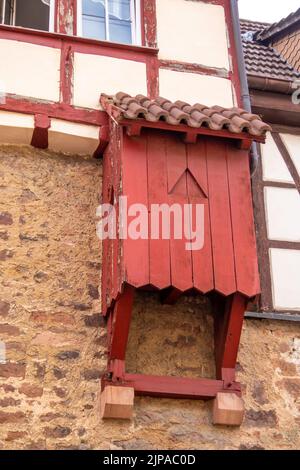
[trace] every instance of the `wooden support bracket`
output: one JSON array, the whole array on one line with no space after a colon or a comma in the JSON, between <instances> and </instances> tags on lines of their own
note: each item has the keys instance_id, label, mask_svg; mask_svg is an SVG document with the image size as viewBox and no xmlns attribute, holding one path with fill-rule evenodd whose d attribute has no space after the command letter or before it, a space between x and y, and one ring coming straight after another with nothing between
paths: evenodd
<instances>
[{"instance_id":1,"label":"wooden support bracket","mask_svg":"<svg viewBox=\"0 0 300 470\"><path fill-rule=\"evenodd\" d=\"M244 406L241 397L241 385L235 380L235 368L244 314L247 302L244 296L236 294L226 299L220 296L216 296L215 309L215 352L217 379L172 377L168 376L149 376L141 374L127 374L125 368L125 361L127 344L129 333L134 294L134 288L125 283L123 291L117 299L109 314L108 321L108 368L106 374L102 377L101 414L102 418L124 418L129 419L132 415L133 399L134 395L170 398L214 400L213 423L219 424L238 426L242 423L244 412ZM171 301L176 300L176 292L172 290L166 290L164 300Z\"/></svg>"},{"instance_id":2,"label":"wooden support bracket","mask_svg":"<svg viewBox=\"0 0 300 470\"><path fill-rule=\"evenodd\" d=\"M104 125L100 127L99 134L99 144L93 155L94 158L98 158L102 157L105 150L109 142L109 127L108 125Z\"/></svg>"},{"instance_id":3,"label":"wooden support bracket","mask_svg":"<svg viewBox=\"0 0 300 470\"><path fill-rule=\"evenodd\" d=\"M50 124L50 119L47 115L39 114L35 114L34 119L34 124L35 126L32 137L31 144L34 147L44 149L48 148L48 129L50 128L51 122Z\"/></svg>"}]
</instances>

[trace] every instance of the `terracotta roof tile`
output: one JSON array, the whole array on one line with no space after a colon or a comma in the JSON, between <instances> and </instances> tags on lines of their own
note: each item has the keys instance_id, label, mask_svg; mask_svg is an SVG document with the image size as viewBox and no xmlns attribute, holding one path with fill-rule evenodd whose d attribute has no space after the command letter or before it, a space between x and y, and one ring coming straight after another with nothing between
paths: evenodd
<instances>
[{"instance_id":1,"label":"terracotta roof tile","mask_svg":"<svg viewBox=\"0 0 300 470\"><path fill-rule=\"evenodd\" d=\"M300 78L300 73L295 70L277 51L270 46L263 45L262 43L255 39L257 37L257 33L264 30L268 25L264 23L249 21L245 20L241 20L241 28L243 39L243 44L245 57L246 69L248 74L263 77L276 79L293 81Z\"/></svg>"},{"instance_id":2,"label":"terracotta roof tile","mask_svg":"<svg viewBox=\"0 0 300 470\"><path fill-rule=\"evenodd\" d=\"M220 130L225 129L232 133L238 134L244 132L246 132L254 136L263 136L267 131L271 130L270 126L264 123L258 115L249 113L242 109L234 107L229 109L218 106L214 106L210 107L200 104L191 105L182 101L172 102L162 97L152 100L142 95L138 95L134 97L122 92L120 92L113 96L102 94L100 100L104 109L120 122L125 119L136 120L144 120L152 122L164 121L171 125L178 125L182 124L194 128L207 127L212 130Z\"/></svg>"}]
</instances>

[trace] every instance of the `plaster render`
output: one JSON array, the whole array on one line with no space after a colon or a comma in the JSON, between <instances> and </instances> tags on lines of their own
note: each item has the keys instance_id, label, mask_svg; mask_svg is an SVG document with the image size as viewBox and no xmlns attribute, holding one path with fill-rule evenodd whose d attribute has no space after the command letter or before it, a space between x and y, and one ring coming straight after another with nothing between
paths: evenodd
<instances>
[{"instance_id":1,"label":"plaster render","mask_svg":"<svg viewBox=\"0 0 300 470\"><path fill-rule=\"evenodd\" d=\"M12 40L0 39L1 80L5 88L5 92L18 95L53 101L59 101L60 57L60 49L43 46Z\"/></svg>"},{"instance_id":2,"label":"plaster render","mask_svg":"<svg viewBox=\"0 0 300 470\"><path fill-rule=\"evenodd\" d=\"M281 134L282 139L287 148L290 155L298 172L298 173L300 177L300 136L298 135L286 134Z\"/></svg>"},{"instance_id":3,"label":"plaster render","mask_svg":"<svg viewBox=\"0 0 300 470\"><path fill-rule=\"evenodd\" d=\"M294 183L293 179L288 169L278 148L271 134L268 133L265 145L261 145L262 162L263 172L263 177L264 181L271 181L285 183Z\"/></svg>"},{"instance_id":4,"label":"plaster render","mask_svg":"<svg viewBox=\"0 0 300 470\"><path fill-rule=\"evenodd\" d=\"M69 122L52 118L51 122L51 126L49 130L49 149L54 151L81 154L93 154L99 144L99 127Z\"/></svg>"},{"instance_id":5,"label":"plaster render","mask_svg":"<svg viewBox=\"0 0 300 470\"><path fill-rule=\"evenodd\" d=\"M275 308L279 310L299 310L300 302L300 291L299 287L300 271L300 251L296 250L280 249L270 249L271 275L272 279L273 299Z\"/></svg>"},{"instance_id":6,"label":"plaster render","mask_svg":"<svg viewBox=\"0 0 300 470\"><path fill-rule=\"evenodd\" d=\"M264 191L265 195L266 217L268 232L268 238L271 240L276 240L300 242L300 217L298 216L300 213L300 197L297 189L266 187Z\"/></svg>"},{"instance_id":7,"label":"plaster render","mask_svg":"<svg viewBox=\"0 0 300 470\"><path fill-rule=\"evenodd\" d=\"M93 55L89 54L75 53L74 58L74 91L73 104L76 106L91 108L99 108L99 99L101 93L114 94L119 91L122 91L132 95L141 94L147 95L146 65L144 63L110 57Z\"/></svg>"},{"instance_id":8,"label":"plaster render","mask_svg":"<svg viewBox=\"0 0 300 470\"><path fill-rule=\"evenodd\" d=\"M225 16L224 8L219 5L208 4L203 2L197 2L182 0L156 0L157 18L157 29L159 53L159 58L205 65L211 67L229 69L228 47Z\"/></svg>"},{"instance_id":9,"label":"plaster render","mask_svg":"<svg viewBox=\"0 0 300 470\"><path fill-rule=\"evenodd\" d=\"M34 127L34 120L33 116L17 113L12 112L0 111L0 143L17 144L30 144Z\"/></svg>"},{"instance_id":10,"label":"plaster render","mask_svg":"<svg viewBox=\"0 0 300 470\"><path fill-rule=\"evenodd\" d=\"M160 95L173 101L182 100L187 102L190 104L200 103L208 106L212 106L217 104L224 107L233 107L233 94L231 81L226 79L192 73L180 72L164 69L160 69L159 74L159 89Z\"/></svg>"}]
</instances>

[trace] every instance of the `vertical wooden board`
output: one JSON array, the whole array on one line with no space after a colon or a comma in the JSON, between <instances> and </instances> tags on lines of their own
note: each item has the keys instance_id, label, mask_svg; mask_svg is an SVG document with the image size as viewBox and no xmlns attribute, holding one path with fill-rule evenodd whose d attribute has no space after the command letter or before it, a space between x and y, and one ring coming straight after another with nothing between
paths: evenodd
<instances>
[{"instance_id":1,"label":"vertical wooden board","mask_svg":"<svg viewBox=\"0 0 300 470\"><path fill-rule=\"evenodd\" d=\"M211 229L215 290L225 295L233 294L236 290L236 283L232 232L228 180L227 175L226 146L223 142L207 140L207 165L208 183Z\"/></svg>"},{"instance_id":2,"label":"vertical wooden board","mask_svg":"<svg viewBox=\"0 0 300 470\"><path fill-rule=\"evenodd\" d=\"M258 266L253 211L248 152L227 146L227 157L230 199L234 250L236 273L237 289L240 293L250 297L254 296L260 292L260 286L258 270Z\"/></svg>"},{"instance_id":3,"label":"vertical wooden board","mask_svg":"<svg viewBox=\"0 0 300 470\"><path fill-rule=\"evenodd\" d=\"M186 183L183 177L185 172L187 168L187 160L185 148L185 145L182 140L182 137L173 133L165 133L166 140L167 144L166 148L167 154L167 168L168 190L169 194L177 193L181 193L186 196Z\"/></svg>"},{"instance_id":4,"label":"vertical wooden board","mask_svg":"<svg viewBox=\"0 0 300 470\"><path fill-rule=\"evenodd\" d=\"M148 144L147 148L148 170L148 199L150 212L152 204L166 204L168 200L167 169L166 152L165 139L164 134L157 131L149 131L147 134ZM167 288L171 285L170 270L170 240L166 240L162 239L162 219L160 216L159 235L159 239L152 239L151 236L149 241L150 269L150 284L159 289Z\"/></svg>"},{"instance_id":5,"label":"vertical wooden board","mask_svg":"<svg viewBox=\"0 0 300 470\"><path fill-rule=\"evenodd\" d=\"M193 176L198 185L201 191L192 191L191 187L189 191L189 195L193 195L199 197L201 192L202 191L207 198L208 196L208 186L207 175L206 152L206 142L203 138L199 137L199 140L194 144L188 144L187 147L188 167L190 172Z\"/></svg>"},{"instance_id":6,"label":"vertical wooden board","mask_svg":"<svg viewBox=\"0 0 300 470\"><path fill-rule=\"evenodd\" d=\"M195 230L196 210L196 204L202 204L204 207L204 226L199 227L199 230L204 230L204 246L199 250L193 250L192 253L193 280L195 289L203 293L207 293L214 288L213 264L211 240L209 207L207 195L208 195L207 169L206 156L206 144L203 139L194 144L187 145L188 159L188 166L191 173L196 179L196 183L192 183L191 176L188 180L188 189L189 201L192 206L192 218L193 224L192 229Z\"/></svg>"},{"instance_id":7,"label":"vertical wooden board","mask_svg":"<svg viewBox=\"0 0 300 470\"><path fill-rule=\"evenodd\" d=\"M113 199L114 206L117 219L116 222L116 238L112 242L112 296L114 300L119 296L121 290L121 286L124 279L122 279L122 260L120 256L120 249L121 241L119 237L119 228L118 224L119 212L119 198L121 195L121 159L122 137L122 132L119 127L115 127L114 136L114 140L115 144L114 147L112 167L113 177L113 186L114 190Z\"/></svg>"},{"instance_id":8,"label":"vertical wooden board","mask_svg":"<svg viewBox=\"0 0 300 470\"><path fill-rule=\"evenodd\" d=\"M108 239L102 241L102 273L101 284L102 314L106 315L109 305L107 305L107 296L108 288L109 270L110 268L108 264L109 243ZM108 203L108 189L110 182L111 177L110 170L110 162L109 147L107 147L106 151L103 158L103 173L102 196L102 203Z\"/></svg>"},{"instance_id":9,"label":"vertical wooden board","mask_svg":"<svg viewBox=\"0 0 300 470\"><path fill-rule=\"evenodd\" d=\"M123 196L127 196L128 209L133 204L141 204L148 208L147 155L147 140L143 133L140 137L129 137L124 133L123 140L122 163ZM140 239L134 240L129 237L123 241L124 257L124 265L126 281L131 285L138 288L149 284L149 232L148 239ZM136 217L128 217L128 227L130 223Z\"/></svg>"},{"instance_id":10,"label":"vertical wooden board","mask_svg":"<svg viewBox=\"0 0 300 470\"><path fill-rule=\"evenodd\" d=\"M183 292L193 287L192 266L192 260L191 251L186 250L186 241L183 230L184 226L183 213L184 215L184 204L188 204L187 183L187 163L186 146L176 135L168 134L166 138L167 163L168 167L168 179L171 175L172 180L168 182L169 191L168 202L170 206L176 204L181 207L182 239L175 239L174 234L174 222L172 217L171 230L170 249L171 271L171 281L173 287ZM179 180L176 184L174 173L172 169L173 165L177 173ZM172 188L171 193L169 188Z\"/></svg>"}]
</instances>

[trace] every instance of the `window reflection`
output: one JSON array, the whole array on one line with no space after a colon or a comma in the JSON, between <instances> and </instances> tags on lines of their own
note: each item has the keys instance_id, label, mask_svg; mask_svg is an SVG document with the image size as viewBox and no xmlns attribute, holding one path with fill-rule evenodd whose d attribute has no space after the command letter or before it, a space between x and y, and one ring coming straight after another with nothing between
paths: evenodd
<instances>
[{"instance_id":1,"label":"window reflection","mask_svg":"<svg viewBox=\"0 0 300 470\"><path fill-rule=\"evenodd\" d=\"M82 0L82 14L83 36L100 40L107 40L115 42L131 44L132 40L132 1L130 0Z\"/></svg>"}]
</instances>

